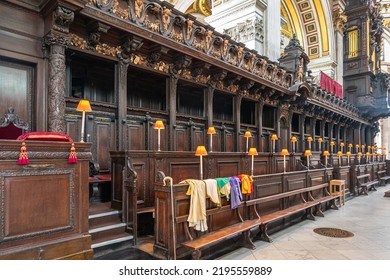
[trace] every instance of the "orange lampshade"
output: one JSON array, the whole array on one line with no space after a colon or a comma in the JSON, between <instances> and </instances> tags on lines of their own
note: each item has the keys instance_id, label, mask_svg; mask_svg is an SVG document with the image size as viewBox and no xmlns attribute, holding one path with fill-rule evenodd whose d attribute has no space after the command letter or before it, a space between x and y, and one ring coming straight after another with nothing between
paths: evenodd
<instances>
[{"instance_id":1,"label":"orange lampshade","mask_svg":"<svg viewBox=\"0 0 390 280\"><path fill-rule=\"evenodd\" d=\"M308 142L311 142L313 139L310 135L307 139Z\"/></svg>"},{"instance_id":2,"label":"orange lampshade","mask_svg":"<svg viewBox=\"0 0 390 280\"><path fill-rule=\"evenodd\" d=\"M197 148L195 154L197 156L205 156L207 155L207 151L205 147L206 146L197 146Z\"/></svg>"},{"instance_id":3,"label":"orange lampshade","mask_svg":"<svg viewBox=\"0 0 390 280\"><path fill-rule=\"evenodd\" d=\"M323 152L323 156L329 156L330 154L328 150L326 150Z\"/></svg>"},{"instance_id":4,"label":"orange lampshade","mask_svg":"<svg viewBox=\"0 0 390 280\"><path fill-rule=\"evenodd\" d=\"M346 154L348 158L349 157L351 156L351 152L348 151Z\"/></svg>"},{"instance_id":5,"label":"orange lampshade","mask_svg":"<svg viewBox=\"0 0 390 280\"><path fill-rule=\"evenodd\" d=\"M342 141L340 144L341 147L344 147L344 143Z\"/></svg>"},{"instance_id":6,"label":"orange lampshade","mask_svg":"<svg viewBox=\"0 0 390 280\"><path fill-rule=\"evenodd\" d=\"M214 127L209 127L207 133L208 134L215 134L216 132Z\"/></svg>"},{"instance_id":7,"label":"orange lampshade","mask_svg":"<svg viewBox=\"0 0 390 280\"><path fill-rule=\"evenodd\" d=\"M339 157L343 155L344 154L340 151L338 151L337 153L337 157L338 155Z\"/></svg>"},{"instance_id":8,"label":"orange lampshade","mask_svg":"<svg viewBox=\"0 0 390 280\"><path fill-rule=\"evenodd\" d=\"M245 138L249 138L252 137L251 132L248 130L247 130L244 135Z\"/></svg>"},{"instance_id":9,"label":"orange lampshade","mask_svg":"<svg viewBox=\"0 0 390 280\"><path fill-rule=\"evenodd\" d=\"M79 111L92 112L92 111L89 100L80 100L76 109L76 111Z\"/></svg>"},{"instance_id":10,"label":"orange lampshade","mask_svg":"<svg viewBox=\"0 0 390 280\"><path fill-rule=\"evenodd\" d=\"M291 136L291 142L294 142L292 143L297 142L297 137L293 136L292 138Z\"/></svg>"},{"instance_id":11,"label":"orange lampshade","mask_svg":"<svg viewBox=\"0 0 390 280\"><path fill-rule=\"evenodd\" d=\"M305 156L311 156L312 155L311 150L305 150L304 155Z\"/></svg>"},{"instance_id":12,"label":"orange lampshade","mask_svg":"<svg viewBox=\"0 0 390 280\"><path fill-rule=\"evenodd\" d=\"M330 146L334 146L335 145L334 141L331 141L330 144Z\"/></svg>"},{"instance_id":13,"label":"orange lampshade","mask_svg":"<svg viewBox=\"0 0 390 280\"><path fill-rule=\"evenodd\" d=\"M162 120L157 120L154 124L154 129L164 129L165 127Z\"/></svg>"},{"instance_id":14,"label":"orange lampshade","mask_svg":"<svg viewBox=\"0 0 390 280\"><path fill-rule=\"evenodd\" d=\"M357 156L361 157L362 156L362 152L358 152L357 155Z\"/></svg>"},{"instance_id":15,"label":"orange lampshade","mask_svg":"<svg viewBox=\"0 0 390 280\"><path fill-rule=\"evenodd\" d=\"M281 154L281 155L285 156L289 155L289 153L287 149L282 149Z\"/></svg>"},{"instance_id":16,"label":"orange lampshade","mask_svg":"<svg viewBox=\"0 0 390 280\"><path fill-rule=\"evenodd\" d=\"M355 147L358 148L359 148L359 144L356 144Z\"/></svg>"},{"instance_id":17,"label":"orange lampshade","mask_svg":"<svg viewBox=\"0 0 390 280\"><path fill-rule=\"evenodd\" d=\"M318 138L318 142L321 143L323 142L323 138L319 137L321 138Z\"/></svg>"},{"instance_id":18,"label":"orange lampshade","mask_svg":"<svg viewBox=\"0 0 390 280\"><path fill-rule=\"evenodd\" d=\"M368 150L372 149L371 148L371 146L367 146Z\"/></svg>"},{"instance_id":19,"label":"orange lampshade","mask_svg":"<svg viewBox=\"0 0 390 280\"><path fill-rule=\"evenodd\" d=\"M360 146L364 149L365 147L365 145Z\"/></svg>"},{"instance_id":20,"label":"orange lampshade","mask_svg":"<svg viewBox=\"0 0 390 280\"><path fill-rule=\"evenodd\" d=\"M253 155L258 155L257 149L253 147L249 149L248 154L248 155L255 156Z\"/></svg>"},{"instance_id":21,"label":"orange lampshade","mask_svg":"<svg viewBox=\"0 0 390 280\"><path fill-rule=\"evenodd\" d=\"M271 139L272 140L278 140L278 138L276 134L272 134Z\"/></svg>"},{"instance_id":22,"label":"orange lampshade","mask_svg":"<svg viewBox=\"0 0 390 280\"><path fill-rule=\"evenodd\" d=\"M367 157L371 155L370 154L369 152L366 152L366 155Z\"/></svg>"}]
</instances>

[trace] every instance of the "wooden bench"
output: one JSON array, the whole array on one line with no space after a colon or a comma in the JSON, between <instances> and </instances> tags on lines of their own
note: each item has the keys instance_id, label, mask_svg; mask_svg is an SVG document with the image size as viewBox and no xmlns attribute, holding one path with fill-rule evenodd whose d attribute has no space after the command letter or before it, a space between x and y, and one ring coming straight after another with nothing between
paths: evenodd
<instances>
[{"instance_id":1,"label":"wooden bench","mask_svg":"<svg viewBox=\"0 0 390 280\"><path fill-rule=\"evenodd\" d=\"M368 191L371 190L376 190L375 186L378 185L379 181L375 180L374 181L370 181L370 174L363 174L356 177L357 181L358 193L359 195L362 194L368 195Z\"/></svg>"},{"instance_id":2,"label":"wooden bench","mask_svg":"<svg viewBox=\"0 0 390 280\"><path fill-rule=\"evenodd\" d=\"M380 183L381 186L386 185L388 179L389 181L390 177L386 175L386 170L379 170L381 171L377 171L377 178Z\"/></svg>"},{"instance_id":3,"label":"wooden bench","mask_svg":"<svg viewBox=\"0 0 390 280\"><path fill-rule=\"evenodd\" d=\"M252 250L256 249L250 237L250 229L257 226L261 223L260 219L248 220L244 220L241 215L239 210L244 207L244 203L242 205L235 209L234 210L230 209L231 205L226 205L221 208L216 208L207 210L206 214L208 218L222 211L234 211L240 221L217 230L206 233L200 236L195 238L190 234L187 221L188 215L177 217L176 220L177 223L184 223L185 225L186 234L189 240L182 243L181 245L193 250L192 257L193 259L198 260L201 258L201 249L210 246L219 242L230 238L236 235L242 234L241 246Z\"/></svg>"},{"instance_id":4,"label":"wooden bench","mask_svg":"<svg viewBox=\"0 0 390 280\"><path fill-rule=\"evenodd\" d=\"M257 217L261 220L259 236L262 241L272 242L272 240L268 234L268 224L291 215L302 211L306 211L306 214L302 218L306 217L311 220L315 220L314 215L323 217L324 215L321 209L321 205L327 202L331 202L331 207L338 209L335 203L336 196L331 195L328 190L328 183L325 183L306 188L303 188L287 192L250 200L245 202L248 207L253 207L253 211ZM301 197L301 203L287 207L288 208L283 209L263 215L257 212L256 206L268 202L287 198L298 195ZM319 190L322 194L318 197L314 197L313 192Z\"/></svg>"}]
</instances>

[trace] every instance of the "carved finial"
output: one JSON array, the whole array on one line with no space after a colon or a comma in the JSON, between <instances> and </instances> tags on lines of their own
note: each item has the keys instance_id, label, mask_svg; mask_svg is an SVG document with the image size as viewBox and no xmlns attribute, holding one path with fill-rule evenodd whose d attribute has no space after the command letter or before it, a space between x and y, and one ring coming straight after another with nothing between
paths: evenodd
<instances>
[{"instance_id":1,"label":"carved finial","mask_svg":"<svg viewBox=\"0 0 390 280\"><path fill-rule=\"evenodd\" d=\"M297 38L295 33L294 33L292 38L290 39L289 43L285 48L286 51L291 49L298 48L303 49L298 39Z\"/></svg>"}]
</instances>

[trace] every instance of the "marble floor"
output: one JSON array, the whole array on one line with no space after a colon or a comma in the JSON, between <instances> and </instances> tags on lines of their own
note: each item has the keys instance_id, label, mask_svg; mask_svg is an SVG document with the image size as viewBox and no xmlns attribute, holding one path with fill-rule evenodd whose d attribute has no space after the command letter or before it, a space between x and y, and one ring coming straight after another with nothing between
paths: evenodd
<instances>
[{"instance_id":1,"label":"marble floor","mask_svg":"<svg viewBox=\"0 0 390 280\"><path fill-rule=\"evenodd\" d=\"M219 258L221 260L390 260L390 197L384 197L384 193L390 189L390 184L377 188L377 191L370 191L368 196L361 195L350 199L346 201L345 205L338 210L327 210L324 217L316 217L316 221L306 220L271 235L273 242L269 243L262 241L256 241L256 250L251 250L243 248L233 251ZM344 238L338 238L323 236L316 233L313 230L320 227L335 228L345 230L352 232L355 236Z\"/></svg>"}]
</instances>

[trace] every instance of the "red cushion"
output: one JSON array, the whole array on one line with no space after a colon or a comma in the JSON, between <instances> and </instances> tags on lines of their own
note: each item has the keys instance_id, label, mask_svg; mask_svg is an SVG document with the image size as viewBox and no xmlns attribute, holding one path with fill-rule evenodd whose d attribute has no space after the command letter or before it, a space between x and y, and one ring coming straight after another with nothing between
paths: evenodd
<instances>
[{"instance_id":1,"label":"red cushion","mask_svg":"<svg viewBox=\"0 0 390 280\"><path fill-rule=\"evenodd\" d=\"M101 175L96 175L96 177L100 180L111 180L111 174L99 174Z\"/></svg>"},{"instance_id":2,"label":"red cushion","mask_svg":"<svg viewBox=\"0 0 390 280\"><path fill-rule=\"evenodd\" d=\"M23 134L18 137L17 140L27 140L46 141L56 141L69 142L73 142L72 138L69 136L63 133L55 132L29 132L24 134Z\"/></svg>"}]
</instances>

